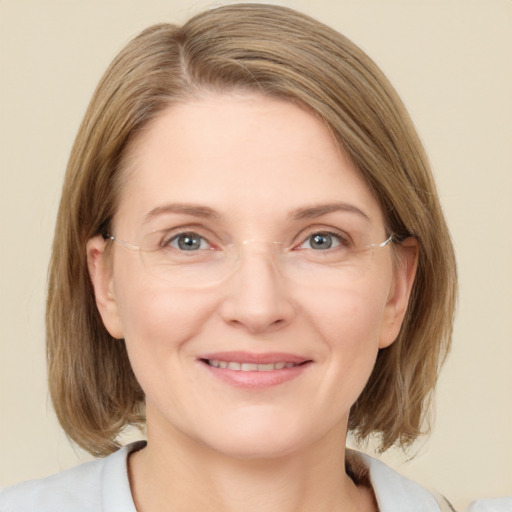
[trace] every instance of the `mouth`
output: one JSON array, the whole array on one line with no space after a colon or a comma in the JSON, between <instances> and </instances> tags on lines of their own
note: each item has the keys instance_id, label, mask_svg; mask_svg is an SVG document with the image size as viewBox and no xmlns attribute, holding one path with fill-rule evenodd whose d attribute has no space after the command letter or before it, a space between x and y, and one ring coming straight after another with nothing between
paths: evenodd
<instances>
[{"instance_id":1,"label":"mouth","mask_svg":"<svg viewBox=\"0 0 512 512\"><path fill-rule=\"evenodd\" d=\"M313 364L313 360L298 355L279 353L258 354L243 352L225 352L204 355L197 360L208 370L209 374L227 384L240 388L255 390L261 390L273 387L295 379L301 375Z\"/></svg>"},{"instance_id":2,"label":"mouth","mask_svg":"<svg viewBox=\"0 0 512 512\"><path fill-rule=\"evenodd\" d=\"M200 360L211 367L246 372L267 372L291 368L307 364L310 360L297 363L283 361L266 363L243 362L222 360L218 359L202 359Z\"/></svg>"}]
</instances>

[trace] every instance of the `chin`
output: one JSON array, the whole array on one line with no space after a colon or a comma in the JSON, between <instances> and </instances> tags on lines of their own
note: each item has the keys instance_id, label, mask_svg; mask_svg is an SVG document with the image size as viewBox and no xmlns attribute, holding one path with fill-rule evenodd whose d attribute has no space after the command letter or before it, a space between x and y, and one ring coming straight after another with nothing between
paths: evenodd
<instances>
[{"instance_id":1,"label":"chin","mask_svg":"<svg viewBox=\"0 0 512 512\"><path fill-rule=\"evenodd\" d=\"M290 421L273 421L267 417L265 421L248 421L232 424L228 427L224 424L210 430L206 439L203 437L202 442L218 453L237 459L273 459L285 457L305 450L316 442L321 435L316 431L316 436L307 427L308 422Z\"/></svg>"},{"instance_id":2,"label":"chin","mask_svg":"<svg viewBox=\"0 0 512 512\"><path fill-rule=\"evenodd\" d=\"M234 459L247 460L262 460L277 459L289 456L300 451L304 448L303 444L289 439L285 440L281 439L245 439L241 440L235 440L231 439L223 443L216 443L216 446L211 446L214 450L223 455Z\"/></svg>"}]
</instances>

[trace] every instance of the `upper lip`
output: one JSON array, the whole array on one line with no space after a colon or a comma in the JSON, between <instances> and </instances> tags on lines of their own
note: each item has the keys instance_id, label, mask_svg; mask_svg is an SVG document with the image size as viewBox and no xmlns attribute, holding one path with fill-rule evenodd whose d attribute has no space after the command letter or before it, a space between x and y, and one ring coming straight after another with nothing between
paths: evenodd
<instances>
[{"instance_id":1,"label":"upper lip","mask_svg":"<svg viewBox=\"0 0 512 512\"><path fill-rule=\"evenodd\" d=\"M281 362L299 364L311 361L311 359L306 357L294 354L278 352L264 353L257 353L238 351L231 351L227 352L219 352L204 354L197 359L202 360L214 360L230 362L247 363L262 364L279 363Z\"/></svg>"}]
</instances>

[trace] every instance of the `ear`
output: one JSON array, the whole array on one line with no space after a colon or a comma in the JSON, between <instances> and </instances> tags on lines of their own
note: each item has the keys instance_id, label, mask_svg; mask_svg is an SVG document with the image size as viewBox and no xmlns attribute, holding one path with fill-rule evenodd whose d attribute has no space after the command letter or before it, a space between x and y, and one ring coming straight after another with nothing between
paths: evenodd
<instances>
[{"instance_id":1,"label":"ear","mask_svg":"<svg viewBox=\"0 0 512 512\"><path fill-rule=\"evenodd\" d=\"M379 348L385 348L392 344L398 336L407 308L416 273L418 262L418 242L414 237L410 237L396 246L396 261L394 265L394 270L393 281L388 298L385 311L379 344Z\"/></svg>"},{"instance_id":2,"label":"ear","mask_svg":"<svg viewBox=\"0 0 512 512\"><path fill-rule=\"evenodd\" d=\"M90 278L94 289L96 304L106 329L115 338L120 339L124 337L117 303L114 292L113 282L112 263L111 259L106 252L107 243L100 234L88 241L86 246L88 267Z\"/></svg>"}]
</instances>

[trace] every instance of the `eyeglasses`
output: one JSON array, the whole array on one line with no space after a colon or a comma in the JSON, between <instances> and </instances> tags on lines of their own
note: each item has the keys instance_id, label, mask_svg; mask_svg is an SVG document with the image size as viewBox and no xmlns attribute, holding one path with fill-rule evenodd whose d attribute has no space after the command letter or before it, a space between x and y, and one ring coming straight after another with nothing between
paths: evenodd
<instances>
[{"instance_id":1,"label":"eyeglasses","mask_svg":"<svg viewBox=\"0 0 512 512\"><path fill-rule=\"evenodd\" d=\"M341 285L348 280L355 280L364 275L375 263L375 252L389 245L394 239L393 233L382 243L374 243L366 233L350 237L340 232L316 231L305 234L299 243L290 243L252 239L234 243L211 242L205 234L190 230L184 231L164 230L149 233L143 236L140 246L130 243L109 234L102 235L108 241L115 242L126 249L139 252L144 267L147 272L178 287L195 288L219 284L238 271L245 261L255 257L271 263L272 271L291 281L304 285L327 286Z\"/></svg>"}]
</instances>

